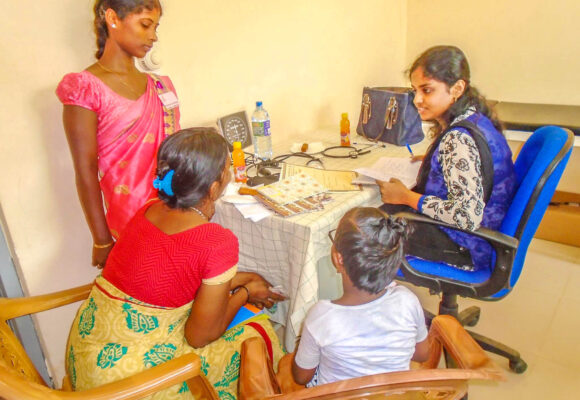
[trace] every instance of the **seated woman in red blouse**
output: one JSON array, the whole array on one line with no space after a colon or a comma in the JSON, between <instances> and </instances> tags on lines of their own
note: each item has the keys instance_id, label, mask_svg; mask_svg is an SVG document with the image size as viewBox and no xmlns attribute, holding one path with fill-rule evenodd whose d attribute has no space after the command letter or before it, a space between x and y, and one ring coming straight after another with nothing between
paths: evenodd
<instances>
[{"instance_id":1,"label":"seated woman in red blouse","mask_svg":"<svg viewBox=\"0 0 580 400\"><path fill-rule=\"evenodd\" d=\"M209 222L215 211L214 204L230 180L230 158L225 140L212 128L185 129L166 138L158 151L157 176L154 182L160 200L148 203L134 216L120 236L108 259L102 275L97 278L90 296L80 308L70 333L67 349L67 371L75 390L84 390L126 377L188 352L194 352L201 356L203 370L221 398L237 398L240 344L248 337L261 335L272 350L274 366L282 355L282 349L268 320L260 320L226 330L238 310L247 302L267 308L284 298L270 291L270 284L257 274L237 272L238 241L232 232L217 224ZM184 382L159 394L159 398L192 398Z\"/></svg>"}]
</instances>

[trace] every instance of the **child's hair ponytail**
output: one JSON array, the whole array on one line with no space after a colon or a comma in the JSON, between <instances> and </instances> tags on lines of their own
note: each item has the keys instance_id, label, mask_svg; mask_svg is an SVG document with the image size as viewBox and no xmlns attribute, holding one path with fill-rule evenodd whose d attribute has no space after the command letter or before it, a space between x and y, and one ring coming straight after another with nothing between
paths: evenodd
<instances>
[{"instance_id":1,"label":"child's hair ponytail","mask_svg":"<svg viewBox=\"0 0 580 400\"><path fill-rule=\"evenodd\" d=\"M378 233L377 237L379 242L383 245L385 256L388 256L399 249L399 247L404 246L404 243L410 233L411 228L405 219L395 217L385 214L381 221L381 228Z\"/></svg>"}]
</instances>

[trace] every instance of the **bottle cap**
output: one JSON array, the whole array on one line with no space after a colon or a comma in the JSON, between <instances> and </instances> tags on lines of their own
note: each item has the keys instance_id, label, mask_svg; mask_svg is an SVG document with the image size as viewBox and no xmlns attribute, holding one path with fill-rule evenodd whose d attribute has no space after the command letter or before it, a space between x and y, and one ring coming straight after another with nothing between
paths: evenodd
<instances>
[{"instance_id":1,"label":"bottle cap","mask_svg":"<svg viewBox=\"0 0 580 400\"><path fill-rule=\"evenodd\" d=\"M256 105L257 107L261 107L262 105L262 101L256 101Z\"/></svg>"},{"instance_id":2,"label":"bottle cap","mask_svg":"<svg viewBox=\"0 0 580 400\"><path fill-rule=\"evenodd\" d=\"M237 141L233 143L233 149L241 149L241 142Z\"/></svg>"},{"instance_id":3,"label":"bottle cap","mask_svg":"<svg viewBox=\"0 0 580 400\"><path fill-rule=\"evenodd\" d=\"M341 116L343 119L348 118L348 113L342 113Z\"/></svg>"}]
</instances>

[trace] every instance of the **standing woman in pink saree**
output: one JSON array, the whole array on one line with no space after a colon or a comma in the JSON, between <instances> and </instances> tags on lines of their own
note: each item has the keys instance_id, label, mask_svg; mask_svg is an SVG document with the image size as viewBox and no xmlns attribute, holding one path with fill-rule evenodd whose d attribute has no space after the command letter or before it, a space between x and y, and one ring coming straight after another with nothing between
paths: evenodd
<instances>
[{"instance_id":1,"label":"standing woman in pink saree","mask_svg":"<svg viewBox=\"0 0 580 400\"><path fill-rule=\"evenodd\" d=\"M102 269L114 243L131 217L150 199L156 197L156 190L151 186L158 147L165 137L180 129L179 124L179 110L176 92L169 78L142 73L135 67L134 58L143 58L157 40L156 31L162 11L159 0L96 0L94 7L94 24L97 40L96 62L80 72L65 75L55 91L63 105L63 122L74 165L77 191L93 239L92 264Z\"/></svg>"}]
</instances>

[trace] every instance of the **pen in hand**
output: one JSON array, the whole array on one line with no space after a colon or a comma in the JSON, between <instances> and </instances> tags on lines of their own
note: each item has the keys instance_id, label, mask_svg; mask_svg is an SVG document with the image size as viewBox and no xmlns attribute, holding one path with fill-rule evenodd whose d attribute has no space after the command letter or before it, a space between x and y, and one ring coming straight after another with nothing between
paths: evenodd
<instances>
[{"instance_id":1,"label":"pen in hand","mask_svg":"<svg viewBox=\"0 0 580 400\"><path fill-rule=\"evenodd\" d=\"M407 143L406 142L406 146L409 152L411 157L415 157L414 156L413 152L409 144Z\"/></svg>"}]
</instances>

